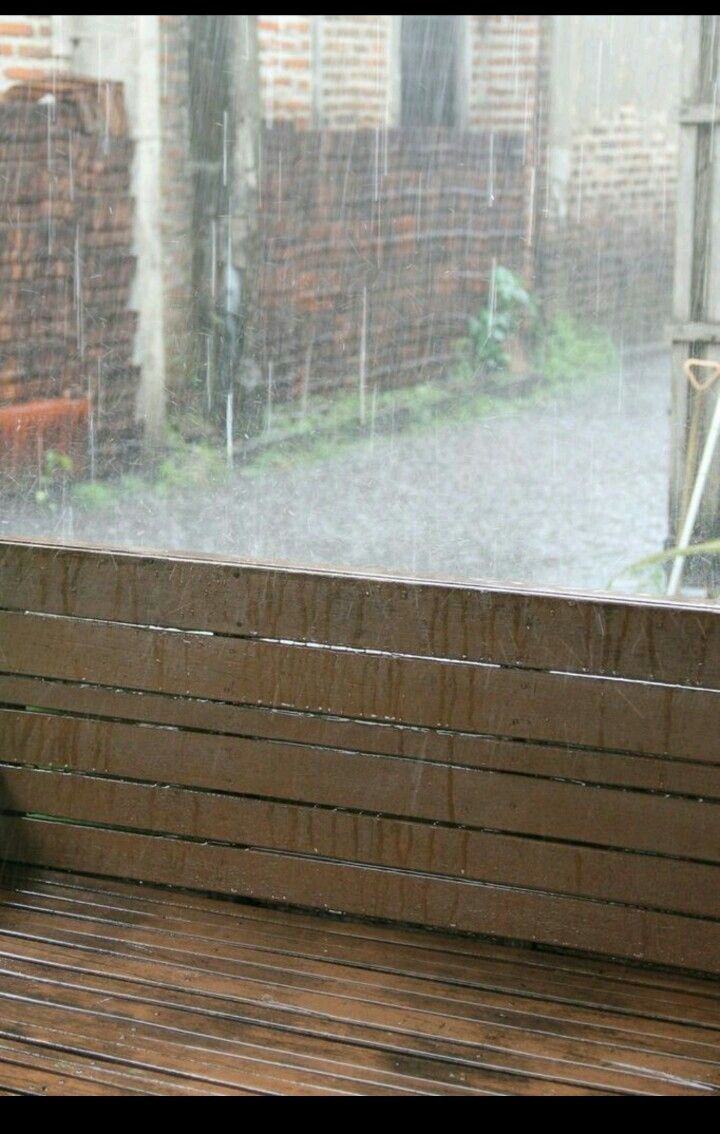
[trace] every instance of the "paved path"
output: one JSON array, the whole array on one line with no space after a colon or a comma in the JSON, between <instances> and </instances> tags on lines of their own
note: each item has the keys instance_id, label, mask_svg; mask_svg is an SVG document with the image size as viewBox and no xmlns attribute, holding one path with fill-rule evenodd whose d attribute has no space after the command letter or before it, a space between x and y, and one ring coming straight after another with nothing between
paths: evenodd
<instances>
[{"instance_id":1,"label":"paved path","mask_svg":"<svg viewBox=\"0 0 720 1134\"><path fill-rule=\"evenodd\" d=\"M241 472L212 490L181 489L162 497L146 492L101 511L67 513L51 517L26 509L2 517L0 531L31 535L64 535L75 539L119 545L225 553L252 558L477 580L491 579L557 587L603 588L624 566L662 547L666 534L669 451L669 364L666 357L654 356L541 405L532 405L476 423L445 423L435 430L381 437L336 451L332 457L249 474Z\"/></svg>"}]
</instances>

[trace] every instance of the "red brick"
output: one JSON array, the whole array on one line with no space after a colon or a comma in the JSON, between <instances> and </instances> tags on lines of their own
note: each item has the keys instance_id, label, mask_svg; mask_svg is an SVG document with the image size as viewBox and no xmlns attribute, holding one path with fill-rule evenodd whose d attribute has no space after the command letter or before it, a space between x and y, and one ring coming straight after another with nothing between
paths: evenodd
<instances>
[{"instance_id":1,"label":"red brick","mask_svg":"<svg viewBox=\"0 0 720 1134\"><path fill-rule=\"evenodd\" d=\"M32 37L34 33L33 25L13 22L0 22L0 37L11 37L28 38Z\"/></svg>"}]
</instances>

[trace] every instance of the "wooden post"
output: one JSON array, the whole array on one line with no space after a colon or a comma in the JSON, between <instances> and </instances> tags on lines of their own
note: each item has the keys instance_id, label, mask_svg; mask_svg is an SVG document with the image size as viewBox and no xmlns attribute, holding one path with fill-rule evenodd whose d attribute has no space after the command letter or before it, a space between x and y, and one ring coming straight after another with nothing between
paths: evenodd
<instances>
[{"instance_id":1,"label":"wooden post","mask_svg":"<svg viewBox=\"0 0 720 1134\"><path fill-rule=\"evenodd\" d=\"M672 462L670 498L670 546L676 546L699 460L691 455L701 453L718 389L705 396L691 389L684 369L691 358L720 362L720 147L716 143L716 132L720 124L720 106L717 99L720 17L708 15L686 16L682 93L679 184L673 338ZM714 465L693 542L717 537L720 518L720 454ZM711 568L707 562L689 562L685 575L695 583L711 584ZM699 433L691 445L692 424L698 397L705 399L697 417Z\"/></svg>"}]
</instances>

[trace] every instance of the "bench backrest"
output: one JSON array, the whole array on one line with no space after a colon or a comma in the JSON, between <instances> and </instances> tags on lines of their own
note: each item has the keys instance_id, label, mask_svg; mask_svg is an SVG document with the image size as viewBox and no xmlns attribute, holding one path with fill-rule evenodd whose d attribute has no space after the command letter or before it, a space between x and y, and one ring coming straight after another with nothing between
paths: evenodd
<instances>
[{"instance_id":1,"label":"bench backrest","mask_svg":"<svg viewBox=\"0 0 720 1134\"><path fill-rule=\"evenodd\" d=\"M363 578L186 559L117 554L5 542L0 547L0 849L8 861L525 941L720 973L720 609Z\"/></svg>"}]
</instances>

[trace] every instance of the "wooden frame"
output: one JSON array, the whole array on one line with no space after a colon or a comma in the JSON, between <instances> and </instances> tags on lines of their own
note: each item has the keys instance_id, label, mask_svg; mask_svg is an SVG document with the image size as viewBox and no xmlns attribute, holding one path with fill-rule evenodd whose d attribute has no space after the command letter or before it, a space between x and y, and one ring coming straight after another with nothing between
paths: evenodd
<instances>
[{"instance_id":1,"label":"wooden frame","mask_svg":"<svg viewBox=\"0 0 720 1134\"><path fill-rule=\"evenodd\" d=\"M145 881L431 927L496 936L710 972L720 972L720 612L717 608L417 582L6 541L0 544L0 706L2 835L9 859L32 865Z\"/></svg>"}]
</instances>

